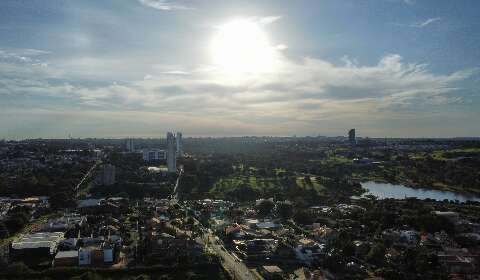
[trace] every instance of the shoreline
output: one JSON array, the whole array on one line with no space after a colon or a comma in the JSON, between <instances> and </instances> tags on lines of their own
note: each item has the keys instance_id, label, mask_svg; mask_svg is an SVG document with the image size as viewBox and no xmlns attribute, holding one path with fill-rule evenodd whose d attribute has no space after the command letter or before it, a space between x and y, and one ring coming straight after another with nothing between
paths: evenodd
<instances>
[{"instance_id":1,"label":"shoreline","mask_svg":"<svg viewBox=\"0 0 480 280\"><path fill-rule=\"evenodd\" d=\"M480 198L480 190L472 189L468 190L456 188L457 187L447 186L443 188L432 185L421 185L417 183L413 183L412 181L408 180L388 180L384 178L380 178L364 177L362 176L354 179L359 183L363 183L371 181L378 183L386 183L394 185L401 185L408 188L416 189L420 189L434 191L449 192L465 196L472 196Z\"/></svg>"},{"instance_id":2,"label":"shoreline","mask_svg":"<svg viewBox=\"0 0 480 280\"><path fill-rule=\"evenodd\" d=\"M480 194L476 193L462 191L458 191L454 189L443 189L424 187L417 184L410 184L412 183L407 184L397 181L394 182L382 179L367 179L357 181L361 184L370 182L382 184L398 185L398 186L415 190L434 191L443 193L447 194L451 194L459 196L463 196L464 202L470 201L475 202L480 202ZM362 189L366 190L362 195L368 193L368 189L362 185ZM452 200L452 199L444 198L448 200ZM439 201L441 201L433 198L432 199ZM453 199L454 201L458 199Z\"/></svg>"}]
</instances>

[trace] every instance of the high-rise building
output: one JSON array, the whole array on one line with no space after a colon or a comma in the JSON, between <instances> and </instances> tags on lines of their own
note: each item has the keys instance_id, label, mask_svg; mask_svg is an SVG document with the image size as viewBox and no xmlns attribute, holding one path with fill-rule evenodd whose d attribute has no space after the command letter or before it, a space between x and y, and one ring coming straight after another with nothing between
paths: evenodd
<instances>
[{"instance_id":1,"label":"high-rise building","mask_svg":"<svg viewBox=\"0 0 480 280\"><path fill-rule=\"evenodd\" d=\"M183 153L182 140L182 134L181 132L177 132L176 135L176 148L177 156L179 157L183 157Z\"/></svg>"},{"instance_id":2,"label":"high-rise building","mask_svg":"<svg viewBox=\"0 0 480 280\"><path fill-rule=\"evenodd\" d=\"M104 164L106 165L102 165L95 179L95 183L98 185L109 186L115 184L115 173L116 169L114 165L108 164Z\"/></svg>"},{"instance_id":3,"label":"high-rise building","mask_svg":"<svg viewBox=\"0 0 480 280\"><path fill-rule=\"evenodd\" d=\"M352 146L356 145L356 134L355 129L350 129L348 133L348 137L349 141Z\"/></svg>"},{"instance_id":4,"label":"high-rise building","mask_svg":"<svg viewBox=\"0 0 480 280\"><path fill-rule=\"evenodd\" d=\"M127 139L126 140L126 150L129 152L133 152L135 151L134 140L135 139L129 138Z\"/></svg>"},{"instance_id":5,"label":"high-rise building","mask_svg":"<svg viewBox=\"0 0 480 280\"><path fill-rule=\"evenodd\" d=\"M144 160L150 162L164 160L168 157L165 155L167 155L166 151L161 149L144 149L138 152L142 154L143 161Z\"/></svg>"},{"instance_id":6,"label":"high-rise building","mask_svg":"<svg viewBox=\"0 0 480 280\"><path fill-rule=\"evenodd\" d=\"M168 172L176 172L176 142L174 134L172 132L168 132L167 135L167 164Z\"/></svg>"}]
</instances>

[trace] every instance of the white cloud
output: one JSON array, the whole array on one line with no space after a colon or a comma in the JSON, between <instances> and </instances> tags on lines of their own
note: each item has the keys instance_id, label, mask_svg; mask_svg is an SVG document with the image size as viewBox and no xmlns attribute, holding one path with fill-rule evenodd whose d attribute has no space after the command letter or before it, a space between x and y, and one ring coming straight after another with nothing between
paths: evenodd
<instances>
[{"instance_id":1,"label":"white cloud","mask_svg":"<svg viewBox=\"0 0 480 280\"><path fill-rule=\"evenodd\" d=\"M416 0L384 0L386 1L394 3L398 3L405 4L410 6L415 5Z\"/></svg>"},{"instance_id":2,"label":"white cloud","mask_svg":"<svg viewBox=\"0 0 480 280\"><path fill-rule=\"evenodd\" d=\"M427 26L433 23L441 20L441 18L440 17L436 17L434 18L430 18L422 22L416 23L414 23L410 26L413 27L422 28Z\"/></svg>"},{"instance_id":3,"label":"white cloud","mask_svg":"<svg viewBox=\"0 0 480 280\"><path fill-rule=\"evenodd\" d=\"M0 49L0 60L14 62L30 63L32 64L41 62L40 58L45 55L51 54L50 53L50 52L42 50L34 49L16 49L12 50L6 49Z\"/></svg>"},{"instance_id":4,"label":"white cloud","mask_svg":"<svg viewBox=\"0 0 480 280\"><path fill-rule=\"evenodd\" d=\"M428 65L404 62L399 54L386 55L373 65L362 65L345 55L342 59L343 64L337 65L319 58L304 58L298 61L291 60L279 51L281 63L277 72L250 77L234 82L224 79L217 70L201 71L193 69L189 72L179 71L165 71L172 66L150 68L148 74L126 82L109 84L82 82L85 77L81 72L86 71L93 77L105 72L113 72L122 65L131 65L128 61L114 61L102 60L101 67L89 67L100 64L95 60L82 60L76 63L43 67L17 61L0 62L0 68L2 72L0 95L50 96L70 100L70 105L100 112L132 111L150 113L155 116L176 115L185 115L191 125L199 128L210 123L214 116L217 127L238 126L245 134L249 131L256 134L263 130L265 134L279 134L288 132L293 128L304 131L314 131L327 123L340 125L352 120L356 122L377 122L387 119L408 120L431 113L431 108L461 104L463 97L459 93L459 83L475 74L477 70L463 70L448 74L436 74L429 71ZM50 82L53 77L66 82L60 83ZM60 110L63 105L57 105Z\"/></svg>"},{"instance_id":5,"label":"white cloud","mask_svg":"<svg viewBox=\"0 0 480 280\"><path fill-rule=\"evenodd\" d=\"M159 10L165 11L178 10L187 10L192 8L184 5L178 4L174 2L162 0L139 0L137 1L145 6Z\"/></svg>"},{"instance_id":6,"label":"white cloud","mask_svg":"<svg viewBox=\"0 0 480 280\"><path fill-rule=\"evenodd\" d=\"M167 71L161 72L162 74L177 75L186 75L190 74L189 72L180 70L173 70L171 71Z\"/></svg>"},{"instance_id":7,"label":"white cloud","mask_svg":"<svg viewBox=\"0 0 480 280\"><path fill-rule=\"evenodd\" d=\"M281 16L265 16L267 17L262 17L258 19L258 21L260 24L267 25L275 22L281 19L283 17Z\"/></svg>"},{"instance_id":8,"label":"white cloud","mask_svg":"<svg viewBox=\"0 0 480 280\"><path fill-rule=\"evenodd\" d=\"M407 23L389 23L396 26L405 27L420 28L424 28L434 23L442 20L442 18L440 17L437 17L433 18L429 18L423 21L411 23L405 24Z\"/></svg>"},{"instance_id":9,"label":"white cloud","mask_svg":"<svg viewBox=\"0 0 480 280\"><path fill-rule=\"evenodd\" d=\"M401 3L408 5L410 5L410 6L415 4L416 1L414 0L386 0L390 2Z\"/></svg>"}]
</instances>

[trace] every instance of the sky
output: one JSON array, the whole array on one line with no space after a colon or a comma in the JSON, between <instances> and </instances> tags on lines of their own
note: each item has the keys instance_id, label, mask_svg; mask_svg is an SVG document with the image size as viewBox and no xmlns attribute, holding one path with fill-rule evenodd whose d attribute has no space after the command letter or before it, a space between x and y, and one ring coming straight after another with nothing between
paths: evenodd
<instances>
[{"instance_id":1,"label":"sky","mask_svg":"<svg viewBox=\"0 0 480 280\"><path fill-rule=\"evenodd\" d=\"M356 128L358 136L381 137L447 137L480 136L480 1L448 0L382 0L240 1L218 0L198 1L126 0L1 0L0 5L0 139L88 137L163 137L166 131L181 131L186 136L298 135L345 136L349 128Z\"/></svg>"}]
</instances>

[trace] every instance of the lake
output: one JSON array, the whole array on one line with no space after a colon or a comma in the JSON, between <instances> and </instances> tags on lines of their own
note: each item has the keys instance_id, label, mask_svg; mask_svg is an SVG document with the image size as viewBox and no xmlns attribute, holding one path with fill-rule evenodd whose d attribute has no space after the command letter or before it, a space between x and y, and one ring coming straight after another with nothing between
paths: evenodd
<instances>
[{"instance_id":1,"label":"lake","mask_svg":"<svg viewBox=\"0 0 480 280\"><path fill-rule=\"evenodd\" d=\"M480 197L474 195L464 194L447 191L443 191L419 188L413 188L407 187L403 185L386 183L380 183L371 181L361 183L362 187L368 190L364 195L373 195L381 199L386 198L403 199L406 197L415 197L419 199L432 199L436 200L441 201L445 199L452 200L457 200L461 202L472 201L476 201L480 202Z\"/></svg>"}]
</instances>

